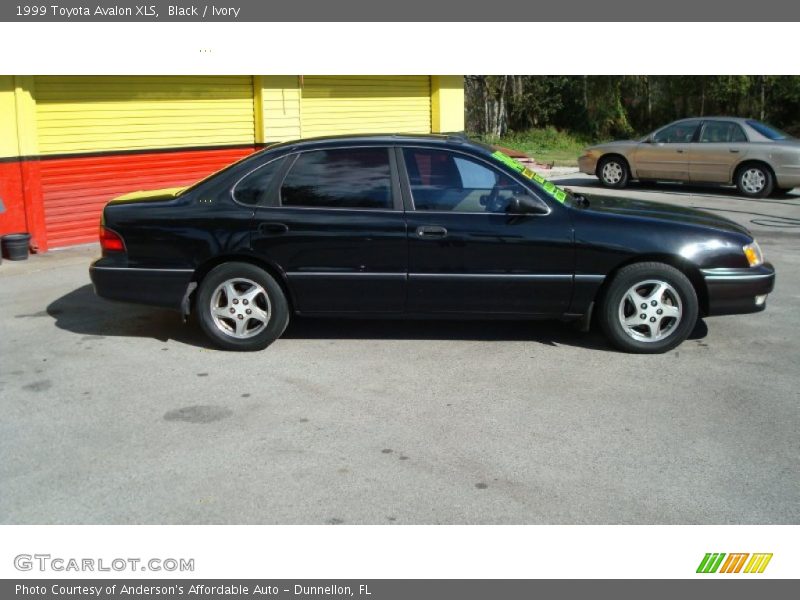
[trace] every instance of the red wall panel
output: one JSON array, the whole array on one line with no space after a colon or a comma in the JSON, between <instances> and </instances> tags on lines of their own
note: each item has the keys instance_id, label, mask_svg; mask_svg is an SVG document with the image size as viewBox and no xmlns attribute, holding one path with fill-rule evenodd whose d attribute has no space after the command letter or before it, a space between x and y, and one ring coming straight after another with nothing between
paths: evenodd
<instances>
[{"instance_id":1,"label":"red wall panel","mask_svg":"<svg viewBox=\"0 0 800 600\"><path fill-rule=\"evenodd\" d=\"M11 233L27 231L22 180L22 170L19 160L0 161L0 200L3 204L0 208L0 235Z\"/></svg>"},{"instance_id":2,"label":"red wall panel","mask_svg":"<svg viewBox=\"0 0 800 600\"><path fill-rule=\"evenodd\" d=\"M56 158L41 158L39 165L47 245L52 248L96 241L99 221L103 207L112 198L129 192L189 185L254 151L254 147L160 152L149 152Z\"/></svg>"}]
</instances>

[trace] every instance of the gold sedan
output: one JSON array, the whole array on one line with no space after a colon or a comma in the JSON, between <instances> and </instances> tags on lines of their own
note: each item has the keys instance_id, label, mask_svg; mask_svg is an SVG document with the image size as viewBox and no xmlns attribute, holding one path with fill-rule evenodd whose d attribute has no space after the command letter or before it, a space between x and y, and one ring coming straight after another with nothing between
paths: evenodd
<instances>
[{"instance_id":1,"label":"gold sedan","mask_svg":"<svg viewBox=\"0 0 800 600\"><path fill-rule=\"evenodd\" d=\"M704 117L679 120L663 127L642 139L612 142L589 147L578 160L581 172L597 176L603 185L612 188L624 188L631 180L648 181L670 181L735 185L742 195L754 198L763 198L774 192L785 193L800 185L800 141L773 127L752 119L722 117Z\"/></svg>"}]
</instances>

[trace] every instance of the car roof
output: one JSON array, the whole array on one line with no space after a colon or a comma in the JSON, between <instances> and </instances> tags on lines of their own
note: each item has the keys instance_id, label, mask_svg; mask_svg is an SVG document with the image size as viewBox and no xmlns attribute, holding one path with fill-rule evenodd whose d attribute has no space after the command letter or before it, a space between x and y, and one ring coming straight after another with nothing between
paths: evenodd
<instances>
[{"instance_id":1,"label":"car roof","mask_svg":"<svg viewBox=\"0 0 800 600\"><path fill-rule=\"evenodd\" d=\"M302 150L335 146L379 145L386 144L390 145L405 144L441 146L451 147L456 146L467 147L477 150L486 151L488 147L469 139L464 134L417 134L395 133L374 133L370 134L354 134L322 136L282 142L268 146L267 150Z\"/></svg>"},{"instance_id":2,"label":"car roof","mask_svg":"<svg viewBox=\"0 0 800 600\"><path fill-rule=\"evenodd\" d=\"M748 121L753 121L754 119L745 118L739 117L735 117L720 115L711 115L707 116L689 117L673 121L671 124L679 123L689 121L695 121L724 120L734 122L741 124L747 124Z\"/></svg>"}]
</instances>

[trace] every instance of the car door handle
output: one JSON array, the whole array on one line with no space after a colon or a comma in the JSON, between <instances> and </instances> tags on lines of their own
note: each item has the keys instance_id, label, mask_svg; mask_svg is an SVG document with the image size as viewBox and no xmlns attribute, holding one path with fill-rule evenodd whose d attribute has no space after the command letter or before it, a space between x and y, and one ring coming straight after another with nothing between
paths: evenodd
<instances>
[{"instance_id":1,"label":"car door handle","mask_svg":"<svg viewBox=\"0 0 800 600\"><path fill-rule=\"evenodd\" d=\"M446 228L439 226L419 226L416 230L417 236L423 238L443 238L447 236L447 232Z\"/></svg>"},{"instance_id":2,"label":"car door handle","mask_svg":"<svg viewBox=\"0 0 800 600\"><path fill-rule=\"evenodd\" d=\"M258 225L258 233L266 235L278 235L283 234L288 232L289 228L286 224L278 222L264 222Z\"/></svg>"},{"instance_id":3,"label":"car door handle","mask_svg":"<svg viewBox=\"0 0 800 600\"><path fill-rule=\"evenodd\" d=\"M728 152L733 153L738 153L741 151L737 149L732 149L734 148L728 150L730 151Z\"/></svg>"},{"instance_id":4,"label":"car door handle","mask_svg":"<svg viewBox=\"0 0 800 600\"><path fill-rule=\"evenodd\" d=\"M679 153L684 153L684 150L682 149L677 149L676 152Z\"/></svg>"}]
</instances>

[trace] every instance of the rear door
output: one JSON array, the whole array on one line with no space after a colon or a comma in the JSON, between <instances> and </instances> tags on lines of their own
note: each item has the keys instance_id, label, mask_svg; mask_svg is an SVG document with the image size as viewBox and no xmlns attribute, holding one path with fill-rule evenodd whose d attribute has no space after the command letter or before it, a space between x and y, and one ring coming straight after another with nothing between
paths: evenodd
<instances>
[{"instance_id":1,"label":"rear door","mask_svg":"<svg viewBox=\"0 0 800 600\"><path fill-rule=\"evenodd\" d=\"M748 141L744 131L738 123L732 121L718 120L709 120L704 122L697 143L692 144L690 152L690 181L720 183L727 183L732 180L734 168L747 153Z\"/></svg>"},{"instance_id":2,"label":"rear door","mask_svg":"<svg viewBox=\"0 0 800 600\"><path fill-rule=\"evenodd\" d=\"M655 179L681 181L689 181L689 155L700 124L700 120L690 120L671 124L656 132L650 140L639 145L635 153L636 177L644 179Z\"/></svg>"},{"instance_id":3,"label":"rear door","mask_svg":"<svg viewBox=\"0 0 800 600\"><path fill-rule=\"evenodd\" d=\"M510 214L507 210L510 199L516 194L536 195L487 160L456 151L419 147L405 147L398 157L405 167L402 180L408 200L407 215L409 246L409 273L407 310L412 313L493 314L520 315L561 315L567 310L572 290L574 255L572 227L567 211L561 205L553 206L547 214ZM535 198L547 212L548 206L542 197Z\"/></svg>"},{"instance_id":4,"label":"rear door","mask_svg":"<svg viewBox=\"0 0 800 600\"><path fill-rule=\"evenodd\" d=\"M394 313L403 311L406 292L407 255L406 231L394 154L388 147L371 146L308 150L289 157L276 182L270 183L265 197L256 208L251 242L253 250L266 260L283 270L288 280L295 309L302 313ZM258 174L253 172L236 187L243 193L257 183Z\"/></svg>"}]
</instances>

